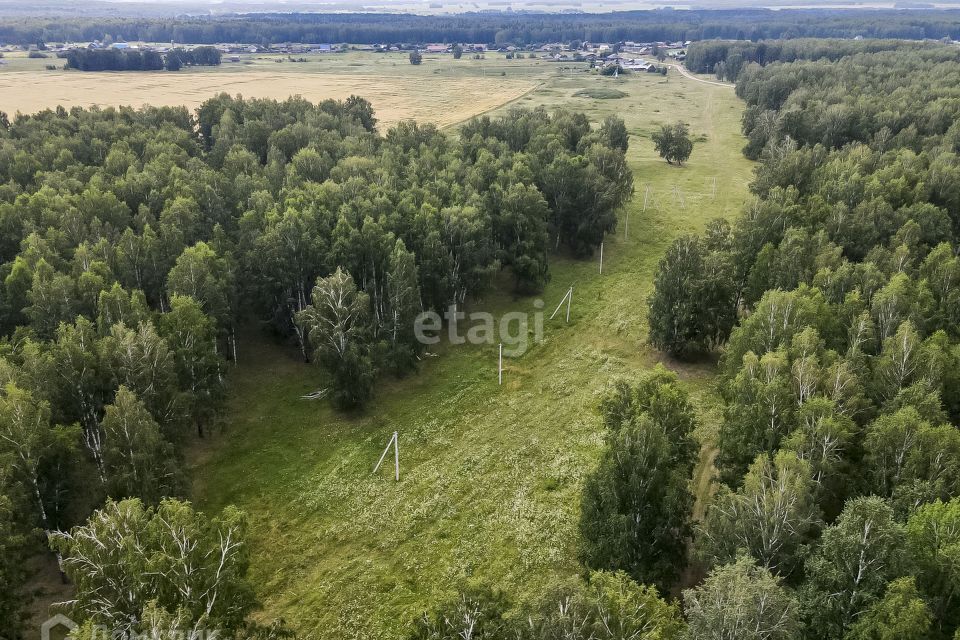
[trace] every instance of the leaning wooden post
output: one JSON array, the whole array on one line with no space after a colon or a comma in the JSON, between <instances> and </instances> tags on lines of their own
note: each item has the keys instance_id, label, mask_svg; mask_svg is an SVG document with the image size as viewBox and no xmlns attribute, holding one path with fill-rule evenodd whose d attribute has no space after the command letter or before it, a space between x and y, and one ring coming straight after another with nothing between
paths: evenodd
<instances>
[{"instance_id":1,"label":"leaning wooden post","mask_svg":"<svg viewBox=\"0 0 960 640\"><path fill-rule=\"evenodd\" d=\"M399 447L398 432L394 432L393 438L394 442L395 454L395 478L398 483L399 479Z\"/></svg>"},{"instance_id":2,"label":"leaning wooden post","mask_svg":"<svg viewBox=\"0 0 960 640\"><path fill-rule=\"evenodd\" d=\"M374 475L375 474L383 462L391 446L394 446L395 450L395 475L396 481L399 481L399 453L398 432L395 431L389 441L373 471Z\"/></svg>"}]
</instances>

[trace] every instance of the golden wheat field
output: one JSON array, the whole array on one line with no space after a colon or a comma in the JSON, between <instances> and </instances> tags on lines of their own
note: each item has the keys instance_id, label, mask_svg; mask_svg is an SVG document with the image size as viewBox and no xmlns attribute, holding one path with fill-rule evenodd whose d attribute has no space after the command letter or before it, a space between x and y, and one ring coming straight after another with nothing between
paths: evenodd
<instances>
[{"instance_id":1,"label":"golden wheat field","mask_svg":"<svg viewBox=\"0 0 960 640\"><path fill-rule=\"evenodd\" d=\"M311 60L303 64L275 64L276 59L268 58L244 65L225 65L221 68L177 72L86 72L45 69L40 65L20 59L0 73L0 110L9 114L34 112L52 107L141 105L169 106L184 105L193 110L212 95L223 92L251 97L283 99L296 94L315 102L328 98L343 99L354 93L372 101L380 123L387 125L408 118L449 126L519 98L538 85L547 69L534 69L528 64L514 66L506 76L495 61L464 61L459 67L440 60L429 60L419 67L414 67L398 56L388 59L354 55L339 58L333 62Z\"/></svg>"}]
</instances>

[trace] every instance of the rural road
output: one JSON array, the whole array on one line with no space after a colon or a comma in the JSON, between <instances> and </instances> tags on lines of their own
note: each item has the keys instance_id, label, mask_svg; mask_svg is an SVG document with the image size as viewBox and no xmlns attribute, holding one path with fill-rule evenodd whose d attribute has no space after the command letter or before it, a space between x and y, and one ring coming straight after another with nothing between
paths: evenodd
<instances>
[{"instance_id":1,"label":"rural road","mask_svg":"<svg viewBox=\"0 0 960 640\"><path fill-rule=\"evenodd\" d=\"M701 83L725 87L735 87L734 84L715 81L704 80L693 75L682 65L669 64L665 66L677 69L681 74L688 78Z\"/></svg>"}]
</instances>

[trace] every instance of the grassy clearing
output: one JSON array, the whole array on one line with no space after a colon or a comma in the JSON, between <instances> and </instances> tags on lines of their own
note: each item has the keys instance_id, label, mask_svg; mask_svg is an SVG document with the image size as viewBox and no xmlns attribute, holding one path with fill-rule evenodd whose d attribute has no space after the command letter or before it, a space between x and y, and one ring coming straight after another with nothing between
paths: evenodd
<instances>
[{"instance_id":1,"label":"grassy clearing","mask_svg":"<svg viewBox=\"0 0 960 640\"><path fill-rule=\"evenodd\" d=\"M573 94L573 97L578 97L596 99L619 99L629 96L626 92L614 88L598 87L581 90Z\"/></svg>"},{"instance_id":2,"label":"grassy clearing","mask_svg":"<svg viewBox=\"0 0 960 640\"><path fill-rule=\"evenodd\" d=\"M361 415L342 415L321 402L300 401L299 396L318 387L319 372L299 362L295 352L252 334L241 344L240 365L231 375L231 399L224 434L208 440L192 462L195 500L207 511L236 503L250 515L253 558L251 574L268 616L282 616L308 638L400 638L406 622L469 580L493 582L522 601L577 575L576 530L581 482L597 458L603 435L594 409L598 394L615 375L636 376L662 359L646 344L645 305L657 261L674 236L701 229L710 218L737 214L745 200L751 165L741 157L740 105L729 88L706 85L672 74L666 78L641 74L615 79L553 71L545 85L518 100L523 105L569 106L574 92L616 89L630 94L622 100L576 99L571 105L598 121L611 112L624 117L631 135L630 160L637 190L616 234L605 242L603 277L596 262L553 258L551 283L542 296L549 314L571 284L575 286L572 323L547 322L545 341L507 363L503 387L497 387L496 347L442 346L413 378L382 383L376 401ZM648 136L659 124L681 119L691 124L692 133L705 136L684 168L671 167L657 157ZM689 386L703 412L706 442L716 422L711 364L684 365L668 362ZM393 430L400 431L401 482L394 483L391 468L371 476L372 467ZM473 305L488 310L534 310L534 299L496 295ZM711 449L706 446L695 483L700 493L709 492Z\"/></svg>"}]
</instances>

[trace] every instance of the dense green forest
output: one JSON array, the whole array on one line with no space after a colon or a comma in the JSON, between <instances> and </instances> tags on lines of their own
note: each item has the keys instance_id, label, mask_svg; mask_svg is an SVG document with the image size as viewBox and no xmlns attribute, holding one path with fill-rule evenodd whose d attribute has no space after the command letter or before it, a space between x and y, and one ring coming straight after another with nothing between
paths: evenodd
<instances>
[{"instance_id":1,"label":"dense green forest","mask_svg":"<svg viewBox=\"0 0 960 640\"><path fill-rule=\"evenodd\" d=\"M124 18L86 18L64 19L23 18L6 20L0 26L0 43L31 44L38 42L88 41L109 36L133 41L193 43L243 42L256 43L304 42L311 43L398 43L455 42L512 44L579 41L614 42L630 40L647 42L716 39L754 40L808 37L848 38L852 37L922 39L960 38L960 12L945 10L850 10L841 12L825 10L778 10L750 9L673 11L666 9L592 14L486 13L428 16L365 13L361 14L252 14L174 19Z\"/></svg>"},{"instance_id":2,"label":"dense green forest","mask_svg":"<svg viewBox=\"0 0 960 640\"><path fill-rule=\"evenodd\" d=\"M414 317L422 310L459 306L483 293L505 269L504 285L525 293L538 290L549 278L548 254L557 250L588 256L616 224L616 209L632 194L632 176L623 159L628 137L622 121L613 117L595 129L581 113L514 110L504 118L475 120L456 139L430 126L407 121L379 134L370 103L355 97L339 102L245 100L222 95L205 102L194 115L183 108L49 110L0 122L0 478L0 533L4 531L0 612L17 610L22 567L17 557L41 541L36 532L68 531L109 500L86 526L53 540L80 595L72 613L80 620L142 632L153 618L240 632L253 602L219 602L209 611L183 593L210 591L249 592L243 581L242 514L223 514L211 522L182 503L163 499L185 495L181 458L194 430L200 437L218 415L227 362L244 356L235 331L239 322L260 323L325 368L334 402L346 408L361 405L371 396L377 376L410 373L424 347L414 337ZM183 530L210 573L136 582L136 573L168 556L171 530ZM132 529L143 538L129 549L88 547L88 541ZM231 576L207 567L211 555L223 554ZM134 573L121 589L105 567ZM102 589L119 595L104 604Z\"/></svg>"},{"instance_id":3,"label":"dense green forest","mask_svg":"<svg viewBox=\"0 0 960 640\"><path fill-rule=\"evenodd\" d=\"M718 220L705 234L680 238L662 260L650 304L651 340L660 348L685 358L722 348L719 385L725 402L717 462L723 484L692 537L698 560L715 574L737 566L745 553L756 570L780 578L785 616L809 638L951 638L960 624L956 555L960 544L960 340L957 298L960 185L960 54L954 49L907 48L849 55L834 63L825 60L746 65L736 88L749 107L744 118L748 156L761 159L752 188L755 198L734 226ZM656 565L641 564L633 576L651 582L663 573Z\"/></svg>"}]
</instances>

